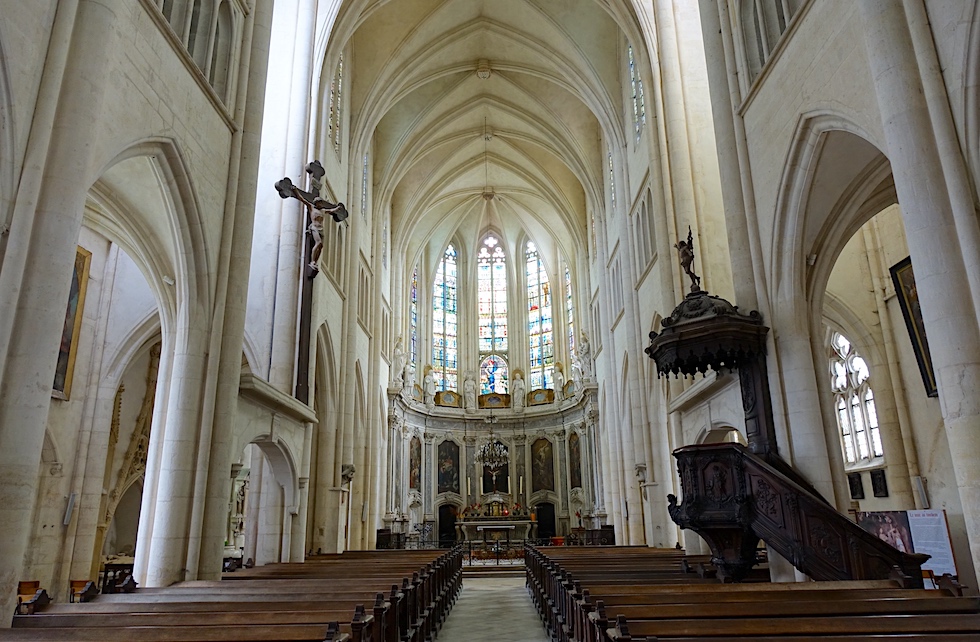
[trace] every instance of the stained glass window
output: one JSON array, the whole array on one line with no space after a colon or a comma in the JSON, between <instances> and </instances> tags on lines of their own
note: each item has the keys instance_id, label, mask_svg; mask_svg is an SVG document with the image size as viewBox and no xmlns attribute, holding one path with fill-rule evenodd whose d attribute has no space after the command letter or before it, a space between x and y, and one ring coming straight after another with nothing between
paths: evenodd
<instances>
[{"instance_id":1,"label":"stained glass window","mask_svg":"<svg viewBox=\"0 0 980 642\"><path fill-rule=\"evenodd\" d=\"M565 262L564 269L564 279L566 304L567 326L569 354L574 353L575 349L574 312L572 281L569 266ZM566 374L570 371L566 369Z\"/></svg>"},{"instance_id":2,"label":"stained glass window","mask_svg":"<svg viewBox=\"0 0 980 642\"><path fill-rule=\"evenodd\" d=\"M478 330L479 352L481 360L481 380L484 376L483 364L488 355L498 355L503 364L504 376L502 380L506 381L507 327L507 285L506 256L498 238L491 233L482 242L477 258L478 280ZM507 388L497 389L501 378L498 376L491 387L484 386L484 393L492 391L504 392Z\"/></svg>"},{"instance_id":3,"label":"stained glass window","mask_svg":"<svg viewBox=\"0 0 980 642\"><path fill-rule=\"evenodd\" d=\"M532 390L552 387L554 372L554 343L552 301L549 280L542 259L533 242L528 242L526 246L526 271L528 315L529 363L528 384Z\"/></svg>"},{"instance_id":4,"label":"stained glass window","mask_svg":"<svg viewBox=\"0 0 980 642\"><path fill-rule=\"evenodd\" d=\"M382 266L387 269L388 263L387 257L388 251L388 228L386 222L382 231L382 247L381 251L382 255Z\"/></svg>"},{"instance_id":5,"label":"stained glass window","mask_svg":"<svg viewBox=\"0 0 980 642\"><path fill-rule=\"evenodd\" d=\"M457 253L453 246L449 245L438 265L433 285L433 332L432 355L433 374L437 389L444 390L457 390Z\"/></svg>"},{"instance_id":6,"label":"stained glass window","mask_svg":"<svg viewBox=\"0 0 980 642\"><path fill-rule=\"evenodd\" d=\"M418 267L417 265L412 274L410 297L410 309L409 313L410 327L410 345L409 350L411 363L416 364L418 355Z\"/></svg>"},{"instance_id":7,"label":"stained glass window","mask_svg":"<svg viewBox=\"0 0 980 642\"><path fill-rule=\"evenodd\" d=\"M368 175L368 166L369 158L368 154L364 154L363 159L361 193L361 210L362 216L366 216L367 210L367 197Z\"/></svg>"},{"instance_id":8,"label":"stained glass window","mask_svg":"<svg viewBox=\"0 0 980 642\"><path fill-rule=\"evenodd\" d=\"M616 206L616 191L613 160L612 153L608 152L608 161L609 183L611 206L611 210L614 214Z\"/></svg>"},{"instance_id":9,"label":"stained glass window","mask_svg":"<svg viewBox=\"0 0 980 642\"><path fill-rule=\"evenodd\" d=\"M328 131L328 138L332 141L335 151L339 154L341 147L341 134L340 132L342 120L343 79L344 65L343 53L339 58L337 68L333 79L330 85Z\"/></svg>"},{"instance_id":10,"label":"stained glass window","mask_svg":"<svg viewBox=\"0 0 980 642\"><path fill-rule=\"evenodd\" d=\"M848 339L839 333L834 333L831 340L832 354L830 364L831 386L835 396L836 414L846 463L850 465L860 465L884 456L873 393L869 383L870 371L866 361L858 354Z\"/></svg>"},{"instance_id":11,"label":"stained glass window","mask_svg":"<svg viewBox=\"0 0 980 642\"><path fill-rule=\"evenodd\" d=\"M635 63L632 45L628 45L627 51L628 55L628 62L634 121L635 137L637 141L639 141L645 120L645 101L642 80L639 76Z\"/></svg>"},{"instance_id":12,"label":"stained glass window","mask_svg":"<svg viewBox=\"0 0 980 642\"><path fill-rule=\"evenodd\" d=\"M487 394L494 393L503 394L507 392L508 384L508 365L505 359L497 355L490 355L483 359L480 366L480 374L481 394Z\"/></svg>"}]
</instances>

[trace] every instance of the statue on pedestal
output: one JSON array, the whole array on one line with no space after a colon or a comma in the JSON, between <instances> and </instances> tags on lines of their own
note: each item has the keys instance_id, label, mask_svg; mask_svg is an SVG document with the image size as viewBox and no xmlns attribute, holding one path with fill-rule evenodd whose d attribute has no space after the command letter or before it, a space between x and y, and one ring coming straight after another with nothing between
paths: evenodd
<instances>
[{"instance_id":1,"label":"statue on pedestal","mask_svg":"<svg viewBox=\"0 0 980 642\"><path fill-rule=\"evenodd\" d=\"M435 402L434 401L436 389L432 366L427 366L423 382L424 403L427 409L431 411L434 407Z\"/></svg>"},{"instance_id":2,"label":"statue on pedestal","mask_svg":"<svg viewBox=\"0 0 980 642\"><path fill-rule=\"evenodd\" d=\"M393 351L392 362L392 379L396 384L401 385L404 383L404 378L405 368L408 356L403 347L403 340L400 335L396 341Z\"/></svg>"},{"instance_id":3,"label":"statue on pedestal","mask_svg":"<svg viewBox=\"0 0 980 642\"><path fill-rule=\"evenodd\" d=\"M477 406L477 385L474 377L472 373L468 373L465 378L463 390L464 404L465 412L468 414L472 414L476 412Z\"/></svg>"},{"instance_id":4,"label":"statue on pedestal","mask_svg":"<svg viewBox=\"0 0 980 642\"><path fill-rule=\"evenodd\" d=\"M565 379L563 369L563 365L559 360L555 366L554 383L555 391L554 399L555 403L560 403L564 398L564 389Z\"/></svg>"},{"instance_id":5,"label":"statue on pedestal","mask_svg":"<svg viewBox=\"0 0 980 642\"><path fill-rule=\"evenodd\" d=\"M512 387L511 391L512 405L513 410L518 413L523 413L524 409L526 390L525 383L519 370L514 371L514 379L511 385Z\"/></svg>"},{"instance_id":6,"label":"statue on pedestal","mask_svg":"<svg viewBox=\"0 0 980 642\"><path fill-rule=\"evenodd\" d=\"M587 335L582 331L577 347L577 353L573 360L573 373L578 370L578 378L587 381L593 379L593 365L591 355L591 347Z\"/></svg>"}]
</instances>

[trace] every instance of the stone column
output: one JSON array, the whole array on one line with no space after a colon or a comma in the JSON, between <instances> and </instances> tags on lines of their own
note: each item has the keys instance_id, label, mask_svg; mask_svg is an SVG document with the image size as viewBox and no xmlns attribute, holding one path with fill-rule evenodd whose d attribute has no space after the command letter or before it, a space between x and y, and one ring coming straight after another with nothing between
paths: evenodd
<instances>
[{"instance_id":1,"label":"stone column","mask_svg":"<svg viewBox=\"0 0 980 642\"><path fill-rule=\"evenodd\" d=\"M273 308L273 328L269 382L281 391L291 393L295 377L309 375L295 372L297 352L297 316L301 281L306 270L303 263L306 211L297 199L281 199L271 185L285 175L305 189L306 176L303 171L308 162L310 115L316 21L316 0L290 0L276 2L272 17L276 35L271 50L270 62L277 71L262 88L269 113L270 119L262 128L262 166L259 173L262 190L257 199L260 211L267 220L258 224L270 234L268 240L256 236L257 247L269 252L278 252L277 270L274 276L277 305Z\"/></svg>"},{"instance_id":2,"label":"stone column","mask_svg":"<svg viewBox=\"0 0 980 642\"><path fill-rule=\"evenodd\" d=\"M196 512L192 518L187 567L193 578L220 580L223 554L222 522L219 507L228 493L228 468L237 455L232 453L234 425L238 418L238 400L255 207L256 181L264 105L263 99L266 78L273 3L269 0L258 0L246 26L236 112L236 120L242 127L233 136L230 152L231 161L227 184L223 234L219 261L218 306L211 326L218 335L220 350L208 369L208 377L217 376L213 412L209 419L206 412L198 467L207 469L195 488L193 505Z\"/></svg>"},{"instance_id":3,"label":"stone column","mask_svg":"<svg viewBox=\"0 0 980 642\"><path fill-rule=\"evenodd\" d=\"M434 446L435 434L426 432L423 436L423 469L422 474L423 516L423 520L430 521L433 516L435 493L435 488L433 480L438 470L438 466Z\"/></svg>"},{"instance_id":4,"label":"stone column","mask_svg":"<svg viewBox=\"0 0 980 642\"><path fill-rule=\"evenodd\" d=\"M99 130L91 125L99 121L110 77L106 72L108 53L117 46L112 7L102 3L84 1L58 3L22 175L14 203L14 210L0 277L0 487L0 626L9 626L30 535L37 492L38 470L51 399L51 393L85 199L93 166L105 160L97 157Z\"/></svg>"},{"instance_id":5,"label":"stone column","mask_svg":"<svg viewBox=\"0 0 980 642\"><path fill-rule=\"evenodd\" d=\"M199 475L207 475L207 470L198 469L197 454L201 438L200 414L206 375L206 358L208 342L205 335L208 321L202 310L196 315L185 314L179 323L169 397L166 424L157 428L163 434L159 444L162 449L156 480L156 504L150 508L154 514L151 532L143 535L150 537L144 586L165 586L187 578L191 520L191 508L194 503L195 481Z\"/></svg>"},{"instance_id":6,"label":"stone column","mask_svg":"<svg viewBox=\"0 0 980 642\"><path fill-rule=\"evenodd\" d=\"M956 220L970 217L976 225L975 212L957 212L952 203L943 173L943 166L918 70L911 35L902 4L885 0L860 0L867 50L897 192L902 211L923 318L929 338L941 408L975 568L980 568L980 466L980 396L980 336Z\"/></svg>"}]
</instances>

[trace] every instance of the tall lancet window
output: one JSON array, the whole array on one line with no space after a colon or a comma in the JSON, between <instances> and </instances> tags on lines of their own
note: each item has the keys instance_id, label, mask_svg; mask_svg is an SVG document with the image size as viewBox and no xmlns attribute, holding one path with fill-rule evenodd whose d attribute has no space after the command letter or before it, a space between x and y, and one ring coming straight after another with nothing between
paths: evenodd
<instances>
[{"instance_id":1,"label":"tall lancet window","mask_svg":"<svg viewBox=\"0 0 980 642\"><path fill-rule=\"evenodd\" d=\"M455 248L450 243L438 265L433 285L433 333L432 356L433 374L437 388L443 390L457 390L457 329L458 325L457 314L457 254Z\"/></svg>"},{"instance_id":2,"label":"tall lancet window","mask_svg":"<svg viewBox=\"0 0 980 642\"><path fill-rule=\"evenodd\" d=\"M337 67L333 78L330 84L329 103L328 134L328 139L333 145L335 151L339 154L341 146L342 103L343 99L344 67L343 53L339 58Z\"/></svg>"},{"instance_id":3,"label":"tall lancet window","mask_svg":"<svg viewBox=\"0 0 980 642\"><path fill-rule=\"evenodd\" d=\"M484 238L477 257L478 281L479 352L480 358L481 393L506 393L508 378L507 351L507 287L506 256L498 238L491 233Z\"/></svg>"},{"instance_id":4,"label":"tall lancet window","mask_svg":"<svg viewBox=\"0 0 980 642\"><path fill-rule=\"evenodd\" d=\"M869 383L870 371L866 362L856 351L848 339L836 331L831 338L832 353L830 367L831 383L835 398L835 408L846 464L857 466L868 463L883 456L883 451L873 393Z\"/></svg>"},{"instance_id":5,"label":"tall lancet window","mask_svg":"<svg viewBox=\"0 0 980 642\"><path fill-rule=\"evenodd\" d=\"M529 241L526 246L526 274L528 311L529 369L528 384L531 390L552 387L554 372L554 344L552 298L549 280L542 259L533 242Z\"/></svg>"},{"instance_id":6,"label":"tall lancet window","mask_svg":"<svg viewBox=\"0 0 980 642\"><path fill-rule=\"evenodd\" d=\"M567 326L569 354L574 353L575 349L575 344L573 290L571 275L567 263L564 264L564 282ZM566 373L571 372L566 369Z\"/></svg>"},{"instance_id":7,"label":"tall lancet window","mask_svg":"<svg viewBox=\"0 0 980 642\"><path fill-rule=\"evenodd\" d=\"M410 294L409 315L410 328L409 349L411 363L418 364L418 268L417 264L412 274Z\"/></svg>"},{"instance_id":8,"label":"tall lancet window","mask_svg":"<svg viewBox=\"0 0 980 642\"><path fill-rule=\"evenodd\" d=\"M633 110L635 135L636 141L639 141L645 121L645 102L642 81L639 77L638 71L636 67L632 45L630 44L627 49Z\"/></svg>"}]
</instances>

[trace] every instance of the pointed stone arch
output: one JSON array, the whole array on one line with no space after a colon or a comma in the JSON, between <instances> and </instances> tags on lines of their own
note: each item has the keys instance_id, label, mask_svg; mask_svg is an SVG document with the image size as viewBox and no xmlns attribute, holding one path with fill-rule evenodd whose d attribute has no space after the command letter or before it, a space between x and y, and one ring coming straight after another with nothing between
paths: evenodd
<instances>
[{"instance_id":1,"label":"pointed stone arch","mask_svg":"<svg viewBox=\"0 0 980 642\"><path fill-rule=\"evenodd\" d=\"M7 62L8 58L4 54L4 43L0 40L0 230L6 229L10 224L15 187L14 138L12 123L12 99L9 84ZM6 246L7 234L0 234L0 258L3 254Z\"/></svg>"}]
</instances>

